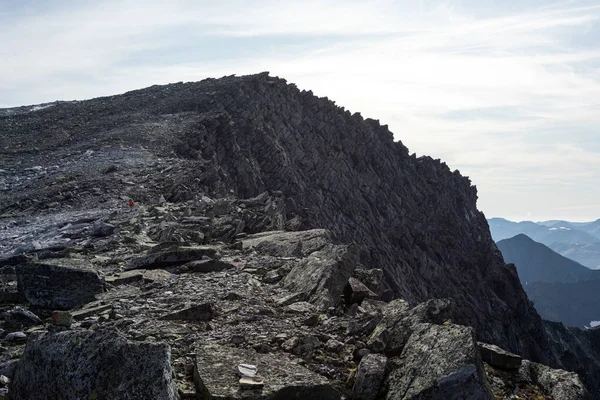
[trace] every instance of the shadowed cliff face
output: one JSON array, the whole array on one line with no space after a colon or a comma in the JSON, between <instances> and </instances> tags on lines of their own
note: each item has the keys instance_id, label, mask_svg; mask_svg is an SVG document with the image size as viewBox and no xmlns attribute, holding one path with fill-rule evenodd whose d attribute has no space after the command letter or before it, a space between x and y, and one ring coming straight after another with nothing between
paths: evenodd
<instances>
[{"instance_id":1,"label":"shadowed cliff face","mask_svg":"<svg viewBox=\"0 0 600 400\"><path fill-rule=\"evenodd\" d=\"M384 270L386 284L393 294L414 304L432 298L454 298L457 323L475 326L479 339L494 343L535 360L548 361L543 357L546 341L540 318L529 303L513 267L505 265L492 240L484 215L476 209L477 192L469 180L436 159L411 156L402 142L395 142L387 126L341 109L332 102L301 91L282 80L261 74L238 78L209 79L202 82L153 87L116 96L80 102L59 103L30 113L24 108L3 111L0 120L0 169L24 170L29 167L71 164L80 171L56 183L51 173L27 181L6 179L2 182L11 192L0 199L3 212L25 212L42 207L46 198L70 202L72 207L84 207L126 193L141 202L163 195L170 201L186 200L201 192L233 192L241 198L255 196L267 189L285 194L287 219L296 217L304 229L316 227L330 229L338 242L359 244L362 265ZM152 164L161 166L148 173L143 181L113 180L105 169L117 163L120 171L132 171ZM163 160L178 166L177 174L169 173ZM86 150L94 151L94 161L84 159Z\"/></svg>"}]
</instances>

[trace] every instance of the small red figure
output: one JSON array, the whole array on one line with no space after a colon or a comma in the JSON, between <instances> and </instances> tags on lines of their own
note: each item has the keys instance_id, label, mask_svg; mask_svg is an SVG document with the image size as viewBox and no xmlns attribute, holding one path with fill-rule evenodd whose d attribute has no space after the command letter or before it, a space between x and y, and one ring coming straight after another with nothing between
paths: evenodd
<instances>
[{"instance_id":1,"label":"small red figure","mask_svg":"<svg viewBox=\"0 0 600 400\"><path fill-rule=\"evenodd\" d=\"M132 208L134 207L134 202L131 198L128 203L129 207Z\"/></svg>"}]
</instances>

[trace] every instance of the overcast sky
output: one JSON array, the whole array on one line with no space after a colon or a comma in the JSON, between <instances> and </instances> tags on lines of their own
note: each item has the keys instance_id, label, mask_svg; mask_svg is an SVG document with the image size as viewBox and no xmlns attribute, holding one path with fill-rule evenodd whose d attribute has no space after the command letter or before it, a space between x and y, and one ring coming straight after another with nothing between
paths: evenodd
<instances>
[{"instance_id":1,"label":"overcast sky","mask_svg":"<svg viewBox=\"0 0 600 400\"><path fill-rule=\"evenodd\" d=\"M200 1L132 1L0 0L0 107L97 97L157 84L268 71L343 106L384 122L413 153L440 158L472 179L479 189L479 207L489 217L500 216L515 220L553 219L590 220L600 218L600 6L598 1L471 0L441 1L340 0L324 1Z\"/></svg>"}]
</instances>

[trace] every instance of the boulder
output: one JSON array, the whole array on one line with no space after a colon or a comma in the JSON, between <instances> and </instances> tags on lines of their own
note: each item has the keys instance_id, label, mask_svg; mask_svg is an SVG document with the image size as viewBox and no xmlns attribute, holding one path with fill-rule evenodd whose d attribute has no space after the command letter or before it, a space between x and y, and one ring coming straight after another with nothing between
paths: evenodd
<instances>
[{"instance_id":1,"label":"boulder","mask_svg":"<svg viewBox=\"0 0 600 400\"><path fill-rule=\"evenodd\" d=\"M107 237L111 235L115 232L116 228L115 226L104 222L98 222L93 225L92 230L90 235L93 237L101 238L103 237Z\"/></svg>"},{"instance_id":2,"label":"boulder","mask_svg":"<svg viewBox=\"0 0 600 400\"><path fill-rule=\"evenodd\" d=\"M387 359L384 355L376 354L368 354L362 358L359 364L354 385L353 386L350 398L352 400L369 400L377 398L379 392L385 375L387 363Z\"/></svg>"},{"instance_id":3,"label":"boulder","mask_svg":"<svg viewBox=\"0 0 600 400\"><path fill-rule=\"evenodd\" d=\"M95 295L103 291L103 284L99 276L89 263L83 260L73 259L55 259L21 265L16 268L18 288L30 304L41 308L67 310L95 300Z\"/></svg>"},{"instance_id":4,"label":"boulder","mask_svg":"<svg viewBox=\"0 0 600 400\"><path fill-rule=\"evenodd\" d=\"M357 279L369 288L373 292L377 294L381 294L381 283L383 276L383 270L378 268L368 269L357 269L353 272L353 277Z\"/></svg>"},{"instance_id":5,"label":"boulder","mask_svg":"<svg viewBox=\"0 0 600 400\"><path fill-rule=\"evenodd\" d=\"M199 345L194 365L194 380L197 391L203 399L226 399L230 400L245 399L260 400L264 399L281 400L287 399L302 400L341 400L341 394L323 377L298 364L288 354L279 354L275 355L258 353L251 349L240 349L221 346L214 344ZM262 384L256 389L246 389L241 386L240 378L237 374L237 367L241 364L250 364L257 367L257 373L254 379L259 379Z\"/></svg>"},{"instance_id":6,"label":"boulder","mask_svg":"<svg viewBox=\"0 0 600 400\"><path fill-rule=\"evenodd\" d=\"M16 368L11 389L11 398L15 400L36 399L76 400L85 399L106 400L130 398L137 399L173 400L178 398L177 390L173 381L170 360L170 349L168 345L142 342L129 342L114 329L91 331L66 331L55 333L36 333L29 339L22 357Z\"/></svg>"},{"instance_id":7,"label":"boulder","mask_svg":"<svg viewBox=\"0 0 600 400\"><path fill-rule=\"evenodd\" d=\"M412 332L415 326L424 323L442 324L450 318L452 314L452 302L447 299L432 299L418 305L411 310L405 300L397 299L386 305L382 310L383 316L380 322L374 330L367 343L370 349L377 352L385 351L388 356L396 356L400 354L405 344Z\"/></svg>"},{"instance_id":8,"label":"boulder","mask_svg":"<svg viewBox=\"0 0 600 400\"><path fill-rule=\"evenodd\" d=\"M534 382L543 389L546 394L550 395L553 399L568 400L575 400L588 399L589 396L577 373L554 369L538 363L524 362L523 368L528 369L531 377Z\"/></svg>"},{"instance_id":9,"label":"boulder","mask_svg":"<svg viewBox=\"0 0 600 400\"><path fill-rule=\"evenodd\" d=\"M204 256L213 258L216 253L216 249L212 247L200 247L180 248L176 250L171 250L148 254L144 256L135 258L130 260L125 267L125 270L144 269L155 269L181 265L194 260L201 260Z\"/></svg>"},{"instance_id":10,"label":"boulder","mask_svg":"<svg viewBox=\"0 0 600 400\"><path fill-rule=\"evenodd\" d=\"M518 369L521 365L522 358L519 356L504 350L497 346L490 344L479 342L478 344L483 361L494 367L507 370L513 370Z\"/></svg>"},{"instance_id":11,"label":"boulder","mask_svg":"<svg viewBox=\"0 0 600 400\"><path fill-rule=\"evenodd\" d=\"M388 378L389 383L388 400L402 399L404 400L415 399L478 400L493 399L487 384L482 363L480 357L472 328L452 324L444 325L421 324L416 327L408 340L399 360L393 362L398 367L393 369Z\"/></svg>"},{"instance_id":12,"label":"boulder","mask_svg":"<svg viewBox=\"0 0 600 400\"><path fill-rule=\"evenodd\" d=\"M358 258L358 252L356 246L343 246L327 245L322 249L311 254L298 263L282 281L284 287L293 292L304 293L308 301L323 310L336 305L342 295L344 288L354 269Z\"/></svg>"},{"instance_id":13,"label":"boulder","mask_svg":"<svg viewBox=\"0 0 600 400\"><path fill-rule=\"evenodd\" d=\"M376 299L378 296L359 280L353 277L350 277L343 291L345 302L348 306L355 303L360 305L365 298Z\"/></svg>"},{"instance_id":14,"label":"boulder","mask_svg":"<svg viewBox=\"0 0 600 400\"><path fill-rule=\"evenodd\" d=\"M276 231L266 232L250 235L242 240L243 249L253 249L264 254L281 257L304 257L323 248L327 244L331 241L331 235L329 231L322 229L316 229L312 230L294 232Z\"/></svg>"}]
</instances>

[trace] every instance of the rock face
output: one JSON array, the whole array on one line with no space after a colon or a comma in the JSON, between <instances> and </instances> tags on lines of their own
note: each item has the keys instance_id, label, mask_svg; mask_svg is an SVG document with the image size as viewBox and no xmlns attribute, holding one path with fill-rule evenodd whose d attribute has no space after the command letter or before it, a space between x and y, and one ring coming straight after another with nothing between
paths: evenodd
<instances>
[{"instance_id":1,"label":"rock face","mask_svg":"<svg viewBox=\"0 0 600 400\"><path fill-rule=\"evenodd\" d=\"M389 378L389 391L386 399L470 399L475 400L494 399L488 387L472 329L465 327L453 325L437 325L423 324L416 327L408 341L397 363L398 367L391 372Z\"/></svg>"},{"instance_id":2,"label":"rock face","mask_svg":"<svg viewBox=\"0 0 600 400\"><path fill-rule=\"evenodd\" d=\"M24 264L16 268L17 278L19 291L23 293L26 298L32 305L49 309L58 309L67 310L94 300L94 296L103 291L103 285L98 275L93 269L90 264L82 260L68 259L62 259L53 261Z\"/></svg>"},{"instance_id":3,"label":"rock face","mask_svg":"<svg viewBox=\"0 0 600 400\"><path fill-rule=\"evenodd\" d=\"M136 343L128 342L114 330L106 331L91 331L48 333L31 338L16 369L11 390L11 398L16 400L45 399L77 400L84 399L112 400L121 398L171 400L179 398L173 382L169 347L165 345L140 342Z\"/></svg>"},{"instance_id":4,"label":"rock face","mask_svg":"<svg viewBox=\"0 0 600 400\"><path fill-rule=\"evenodd\" d=\"M194 378L199 393L206 399L253 399L260 400L265 399L282 400L286 399L309 400L315 399L332 400L338 400L342 397L325 379L303 367L287 357L275 356L257 353L252 350L241 350L215 345L200 346L196 356L194 367ZM255 365L264 385L257 389L247 389L240 387L240 378L236 373L236 367L241 364L248 364Z\"/></svg>"}]
</instances>

